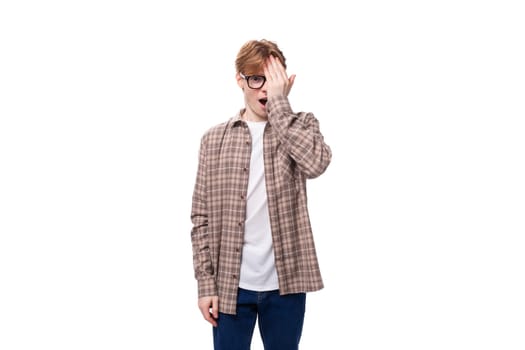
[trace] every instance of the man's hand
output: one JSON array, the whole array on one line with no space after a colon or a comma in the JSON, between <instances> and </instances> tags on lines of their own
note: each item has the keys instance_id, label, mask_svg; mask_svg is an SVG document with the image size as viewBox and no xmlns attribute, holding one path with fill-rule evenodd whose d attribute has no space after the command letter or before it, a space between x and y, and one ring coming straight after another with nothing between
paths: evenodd
<instances>
[{"instance_id":1,"label":"man's hand","mask_svg":"<svg viewBox=\"0 0 525 350\"><path fill-rule=\"evenodd\" d=\"M217 327L217 323L216 319L218 318L218 296L207 296L199 298L198 302L198 306L205 320L212 324L215 327Z\"/></svg>"},{"instance_id":2,"label":"man's hand","mask_svg":"<svg viewBox=\"0 0 525 350\"><path fill-rule=\"evenodd\" d=\"M295 74L288 77L285 69L281 62L276 58L274 56L270 56L268 59L264 68L264 74L266 78L267 90L267 94L268 98L275 96L288 96L289 93L293 85L295 78Z\"/></svg>"}]
</instances>

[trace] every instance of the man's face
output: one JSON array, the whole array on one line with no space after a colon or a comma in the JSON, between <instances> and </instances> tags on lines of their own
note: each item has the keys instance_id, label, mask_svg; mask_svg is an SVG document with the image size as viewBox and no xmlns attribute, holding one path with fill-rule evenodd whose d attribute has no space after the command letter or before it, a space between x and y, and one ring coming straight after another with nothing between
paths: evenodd
<instances>
[{"instance_id":1,"label":"man's face","mask_svg":"<svg viewBox=\"0 0 525 350\"><path fill-rule=\"evenodd\" d=\"M243 90L246 110L243 116L245 120L258 121L267 120L267 113L265 105L266 105L267 99L266 83L263 71L262 69L256 73L245 74L237 73L236 78L239 86Z\"/></svg>"}]
</instances>

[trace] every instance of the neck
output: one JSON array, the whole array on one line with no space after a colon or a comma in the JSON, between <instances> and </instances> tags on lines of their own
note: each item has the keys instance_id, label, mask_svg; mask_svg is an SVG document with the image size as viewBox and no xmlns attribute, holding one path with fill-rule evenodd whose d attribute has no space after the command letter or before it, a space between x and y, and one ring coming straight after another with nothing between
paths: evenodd
<instances>
[{"instance_id":1,"label":"neck","mask_svg":"<svg viewBox=\"0 0 525 350\"><path fill-rule=\"evenodd\" d=\"M256 122L261 122L269 120L266 118L268 117L262 117L252 114L247 113L246 109L242 114L241 117L241 119L245 121Z\"/></svg>"}]
</instances>

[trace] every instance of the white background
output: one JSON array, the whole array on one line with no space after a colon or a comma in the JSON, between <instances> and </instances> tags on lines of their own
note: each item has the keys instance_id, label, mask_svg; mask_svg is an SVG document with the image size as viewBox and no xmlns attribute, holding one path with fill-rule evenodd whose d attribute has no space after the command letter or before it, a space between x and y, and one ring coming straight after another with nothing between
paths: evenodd
<instances>
[{"instance_id":1,"label":"white background","mask_svg":"<svg viewBox=\"0 0 525 350\"><path fill-rule=\"evenodd\" d=\"M290 97L293 109L314 112L333 151L333 161L325 174L309 183L309 204L325 289L309 295L301 350L323 349L490 349L525 349L525 163L524 110L525 14L516 1L300 1L93 1L1 1L0 15L0 349L28 349L149 349L211 349L211 330L197 311L190 242L190 207L200 137L207 128L232 116L242 107L242 95L234 81L234 58L246 40L267 38L278 43L287 58L290 72L298 75ZM256 332L253 349L262 349Z\"/></svg>"}]
</instances>

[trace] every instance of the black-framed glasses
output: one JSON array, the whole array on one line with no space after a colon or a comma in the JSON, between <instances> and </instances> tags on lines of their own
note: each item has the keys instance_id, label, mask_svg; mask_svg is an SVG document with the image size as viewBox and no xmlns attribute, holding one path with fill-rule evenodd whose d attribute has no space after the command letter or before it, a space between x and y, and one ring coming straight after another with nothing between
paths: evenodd
<instances>
[{"instance_id":1,"label":"black-framed glasses","mask_svg":"<svg viewBox=\"0 0 525 350\"><path fill-rule=\"evenodd\" d=\"M262 75L255 75L245 76L244 74L240 73L239 73L242 78L246 80L249 88L254 89L260 89L264 85L266 81L266 77Z\"/></svg>"}]
</instances>

